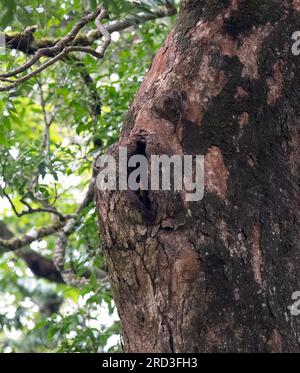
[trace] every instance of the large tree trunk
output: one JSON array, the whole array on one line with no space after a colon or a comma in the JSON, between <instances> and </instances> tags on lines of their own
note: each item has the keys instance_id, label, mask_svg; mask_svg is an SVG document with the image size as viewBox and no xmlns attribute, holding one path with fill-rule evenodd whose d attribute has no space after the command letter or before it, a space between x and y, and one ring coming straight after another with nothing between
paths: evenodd
<instances>
[{"instance_id":1,"label":"large tree trunk","mask_svg":"<svg viewBox=\"0 0 300 373\"><path fill-rule=\"evenodd\" d=\"M132 105L119 142L110 152L117 155L117 146L128 146L129 155L136 154L201 154L205 155L205 197L200 202L185 202L184 193L149 191L143 201L132 191L98 192L97 201L104 249L116 304L121 318L124 352L300 352L300 317L292 316L289 309L292 294L300 288L300 58L291 53L292 33L300 29L300 0L184 0L177 23L153 61L152 65Z\"/></svg>"}]
</instances>

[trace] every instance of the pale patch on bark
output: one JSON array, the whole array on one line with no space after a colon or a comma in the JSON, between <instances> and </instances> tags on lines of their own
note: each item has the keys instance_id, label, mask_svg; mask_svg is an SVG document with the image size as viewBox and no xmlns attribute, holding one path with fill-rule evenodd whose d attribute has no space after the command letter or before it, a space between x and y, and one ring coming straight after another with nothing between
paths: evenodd
<instances>
[{"instance_id":1,"label":"pale patch on bark","mask_svg":"<svg viewBox=\"0 0 300 373\"><path fill-rule=\"evenodd\" d=\"M238 100L240 99L248 96L248 92L245 91L242 87L238 86L234 97L237 101Z\"/></svg>"},{"instance_id":2,"label":"pale patch on bark","mask_svg":"<svg viewBox=\"0 0 300 373\"><path fill-rule=\"evenodd\" d=\"M218 345L218 344L222 338L222 335L217 335L214 329L210 328L212 329L208 329L207 334L207 343L209 346L214 345Z\"/></svg>"},{"instance_id":3,"label":"pale patch on bark","mask_svg":"<svg viewBox=\"0 0 300 373\"><path fill-rule=\"evenodd\" d=\"M160 309L165 308L170 320L169 325L172 331L174 351L177 352L183 349L183 342L184 334L189 330L189 326L197 323L198 317L205 311L205 304L202 299L205 299L205 274L201 269L201 264L197 252L187 239L187 237L180 232L173 231L171 235L167 232L161 230L158 234L158 239L165 249L160 252L160 260L159 269L160 283L164 283L162 294L162 301L159 305ZM197 312L191 312L193 304L197 304Z\"/></svg>"},{"instance_id":4,"label":"pale patch on bark","mask_svg":"<svg viewBox=\"0 0 300 373\"><path fill-rule=\"evenodd\" d=\"M268 343L268 344L270 347L272 352L275 353L282 353L283 348L282 347L282 338L278 330L274 329L272 333L271 338Z\"/></svg>"},{"instance_id":5,"label":"pale patch on bark","mask_svg":"<svg viewBox=\"0 0 300 373\"><path fill-rule=\"evenodd\" d=\"M237 50L238 44L237 40L236 40L232 38L227 35L223 35L221 32L219 35L217 35L215 42L221 54L231 57L235 56L237 54Z\"/></svg>"},{"instance_id":6,"label":"pale patch on bark","mask_svg":"<svg viewBox=\"0 0 300 373\"><path fill-rule=\"evenodd\" d=\"M260 224L257 223L253 225L252 230L252 249L251 251L252 257L251 261L254 274L254 277L257 283L261 286L263 286L262 276L261 272L262 260L260 245L261 229Z\"/></svg>"},{"instance_id":7,"label":"pale patch on bark","mask_svg":"<svg viewBox=\"0 0 300 373\"><path fill-rule=\"evenodd\" d=\"M239 8L239 0L231 0L231 4L230 6L231 10L237 11Z\"/></svg>"},{"instance_id":8,"label":"pale patch on bark","mask_svg":"<svg viewBox=\"0 0 300 373\"><path fill-rule=\"evenodd\" d=\"M199 64L198 75L191 84L191 81L182 82L183 88L189 92L187 106L189 109L186 113L186 119L187 119L194 123L200 123L211 99L219 95L225 87L227 80L225 74L222 70L218 70L213 67L209 52L203 56L203 57ZM222 15L219 15L211 22L200 20L191 34L191 39L197 42L201 41L201 44L207 45L209 50L214 37L219 34L223 23ZM183 76L186 75L187 68L193 64L193 61L189 61L191 57L184 56L184 60L179 61L178 67ZM174 79L179 75L177 70Z\"/></svg>"},{"instance_id":9,"label":"pale patch on bark","mask_svg":"<svg viewBox=\"0 0 300 373\"><path fill-rule=\"evenodd\" d=\"M245 245L245 238L244 238L242 233L238 233L237 236L230 233L228 227L226 223L223 219L221 219L217 226L218 228L218 234L222 241L224 245L229 251L231 257L237 256L241 257L245 262L246 260L248 251L246 246Z\"/></svg>"},{"instance_id":10,"label":"pale patch on bark","mask_svg":"<svg viewBox=\"0 0 300 373\"><path fill-rule=\"evenodd\" d=\"M267 83L269 91L268 92L267 103L270 105L275 104L280 97L281 97L283 88L284 86L284 80L283 73L284 63L282 60L278 60L273 67L273 73L271 77L267 79Z\"/></svg>"},{"instance_id":11,"label":"pale patch on bark","mask_svg":"<svg viewBox=\"0 0 300 373\"><path fill-rule=\"evenodd\" d=\"M229 176L229 172L225 165L221 149L217 147L213 146L208 151L205 157L205 186L208 192L217 194L220 198L224 200L226 196L227 190L227 181Z\"/></svg>"},{"instance_id":12,"label":"pale patch on bark","mask_svg":"<svg viewBox=\"0 0 300 373\"><path fill-rule=\"evenodd\" d=\"M260 27L253 26L252 32L249 36L243 37L240 39L234 39L227 35L225 35L222 29L225 19L231 16L231 13L235 11L238 7L238 1L232 1L230 6L224 13L220 14L212 21L206 21L202 19L197 23L195 28L191 32L191 41L201 41L201 45L207 45L207 49L214 48L216 45L223 55L227 55L231 57L237 56L244 66L242 73L242 77L248 77L252 79L259 79L258 66L258 58L261 51L264 40L270 34L272 27L270 23Z\"/></svg>"},{"instance_id":13,"label":"pale patch on bark","mask_svg":"<svg viewBox=\"0 0 300 373\"><path fill-rule=\"evenodd\" d=\"M213 37L220 31L224 21L222 16L224 15L220 14L212 21L205 21L202 19L197 22L195 30L192 31L192 40L201 40L203 44L204 43L211 43Z\"/></svg>"},{"instance_id":14,"label":"pale patch on bark","mask_svg":"<svg viewBox=\"0 0 300 373\"><path fill-rule=\"evenodd\" d=\"M257 162L256 157L252 154L250 153L248 156L248 163L251 168L254 168L256 166Z\"/></svg>"},{"instance_id":15,"label":"pale patch on bark","mask_svg":"<svg viewBox=\"0 0 300 373\"><path fill-rule=\"evenodd\" d=\"M261 51L263 43L265 39L269 34L272 28L271 24L268 24L259 28L253 27L253 32L249 36L245 38L241 47L237 50L237 55L241 62L244 66L242 74L243 77L249 77L253 79L259 79L258 66L258 57Z\"/></svg>"},{"instance_id":16,"label":"pale patch on bark","mask_svg":"<svg viewBox=\"0 0 300 373\"><path fill-rule=\"evenodd\" d=\"M249 122L249 114L246 112L244 112L239 116L238 121L239 125L242 130Z\"/></svg>"},{"instance_id":17,"label":"pale patch on bark","mask_svg":"<svg viewBox=\"0 0 300 373\"><path fill-rule=\"evenodd\" d=\"M190 287L191 284L199 278L200 270L199 262L196 251L190 248L186 247L182 247L180 251L178 252L178 256L175 261L173 266L172 277L172 298L177 306L182 302L182 294L184 294L186 289Z\"/></svg>"},{"instance_id":18,"label":"pale patch on bark","mask_svg":"<svg viewBox=\"0 0 300 373\"><path fill-rule=\"evenodd\" d=\"M293 6L294 10L297 10L295 11L300 12L300 0L293 0Z\"/></svg>"},{"instance_id":19,"label":"pale patch on bark","mask_svg":"<svg viewBox=\"0 0 300 373\"><path fill-rule=\"evenodd\" d=\"M175 90L179 92L189 92L187 100L183 105L189 110L184 110L183 114L186 119L198 125L200 124L211 99L219 95L225 87L227 80L224 71L217 69L213 66L212 57L208 54L204 54L194 72L195 75L193 80L189 79L187 73L193 65L192 55L176 54L176 36L172 32L166 41L164 45L154 58L149 72L146 76L136 97L133 106L135 110L138 114L134 125L136 133L138 127L156 132L158 127L161 129L162 118L154 118L151 114L151 110L153 105L152 98L163 96L168 92L172 92ZM195 28L191 36L191 40L202 40L203 43L210 43L214 33L218 33L223 23L221 15L215 22L208 22L200 21ZM181 135L180 121L172 124L177 126L176 133L179 140ZM172 126L166 129L166 136L169 140L172 135ZM182 77L179 83L178 76ZM152 123L151 127L146 122ZM143 113L139 113L141 109Z\"/></svg>"},{"instance_id":20,"label":"pale patch on bark","mask_svg":"<svg viewBox=\"0 0 300 373\"><path fill-rule=\"evenodd\" d=\"M291 143L292 150L290 158L291 168L293 175L299 178L300 176L300 120L299 118L295 125L295 129L294 129L292 138Z\"/></svg>"},{"instance_id":21,"label":"pale patch on bark","mask_svg":"<svg viewBox=\"0 0 300 373\"><path fill-rule=\"evenodd\" d=\"M186 114L186 119L193 123L197 124L200 123L203 117L203 109L201 105L200 107L201 98L199 93L195 92L189 97L188 104L188 110Z\"/></svg>"},{"instance_id":22,"label":"pale patch on bark","mask_svg":"<svg viewBox=\"0 0 300 373\"><path fill-rule=\"evenodd\" d=\"M210 63L208 56L204 56L203 60L199 69L199 76L195 83L192 86L192 90L190 83L187 83L186 87L189 91L188 107L188 111L186 113L186 118L194 123L200 123L211 99L219 95L222 91L225 86L227 81L224 73L222 70L218 71L213 68Z\"/></svg>"},{"instance_id":23,"label":"pale patch on bark","mask_svg":"<svg viewBox=\"0 0 300 373\"><path fill-rule=\"evenodd\" d=\"M151 66L143 81L135 99L135 103L139 102L144 103L141 99L141 95L147 95L148 91L153 89L160 81L165 78L169 71L171 71L176 59L176 47L174 35L174 30L168 36L164 43L163 47L159 50L153 59Z\"/></svg>"},{"instance_id":24,"label":"pale patch on bark","mask_svg":"<svg viewBox=\"0 0 300 373\"><path fill-rule=\"evenodd\" d=\"M229 237L227 225L225 221L223 219L219 222L218 227L219 237L220 237L223 243L226 248L229 248L228 235Z\"/></svg>"},{"instance_id":25,"label":"pale patch on bark","mask_svg":"<svg viewBox=\"0 0 300 373\"><path fill-rule=\"evenodd\" d=\"M232 57L237 56L243 65L242 77L248 77L252 79L259 79L258 66L258 58L260 54L264 40L271 33L272 27L269 23L268 25L257 27L254 26L250 35L240 40L233 39L226 35L219 34L216 41L219 49L222 54Z\"/></svg>"}]
</instances>

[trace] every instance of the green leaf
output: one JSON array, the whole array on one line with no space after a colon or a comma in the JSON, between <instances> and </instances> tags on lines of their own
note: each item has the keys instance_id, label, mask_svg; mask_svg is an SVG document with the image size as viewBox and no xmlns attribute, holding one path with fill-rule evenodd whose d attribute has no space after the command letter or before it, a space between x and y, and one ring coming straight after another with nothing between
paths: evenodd
<instances>
[{"instance_id":1,"label":"green leaf","mask_svg":"<svg viewBox=\"0 0 300 373\"><path fill-rule=\"evenodd\" d=\"M43 178L46 174L47 166L45 162L43 161L39 164L38 169L39 169L39 173Z\"/></svg>"}]
</instances>

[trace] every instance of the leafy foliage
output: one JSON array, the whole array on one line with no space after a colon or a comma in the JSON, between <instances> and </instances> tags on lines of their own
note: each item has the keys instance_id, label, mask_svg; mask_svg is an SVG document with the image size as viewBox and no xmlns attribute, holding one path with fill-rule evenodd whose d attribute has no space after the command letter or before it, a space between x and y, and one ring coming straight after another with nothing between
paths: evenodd
<instances>
[{"instance_id":1,"label":"leafy foliage","mask_svg":"<svg viewBox=\"0 0 300 373\"><path fill-rule=\"evenodd\" d=\"M84 195L91 176L91 167L94 153L99 151L103 152L117 140L124 116L156 51L161 44L170 28L173 19L161 19L141 25L135 25L120 33L114 33L113 42L104 60L99 62L89 55L80 55L55 65L36 77L19 86L15 91L0 94L0 219L14 235L19 236L35 228L49 225L58 217L42 212L17 217L11 203L19 214L27 210L28 203L32 209L47 205L53 206L62 214L73 214ZM109 284L99 280L99 269L105 270L94 205L90 204L81 214L80 223L69 239L66 265L73 268L78 274L91 273L89 284L78 290L65 284L59 284L35 277L19 254L0 251L0 352L35 352L44 351L77 352L118 351L120 347L119 338L119 324ZM99 2L95 0L9 0L0 0L1 32L21 32L26 26L38 25L34 37L38 39L64 36L84 13L94 9ZM166 2L153 0L133 1L105 0L112 19L143 11L152 12L154 8ZM0 74L21 65L29 58L21 52L6 50L5 54L0 54ZM49 259L53 258L55 235L31 244L31 249ZM101 116L96 109L99 105L101 109Z\"/></svg>"}]
</instances>

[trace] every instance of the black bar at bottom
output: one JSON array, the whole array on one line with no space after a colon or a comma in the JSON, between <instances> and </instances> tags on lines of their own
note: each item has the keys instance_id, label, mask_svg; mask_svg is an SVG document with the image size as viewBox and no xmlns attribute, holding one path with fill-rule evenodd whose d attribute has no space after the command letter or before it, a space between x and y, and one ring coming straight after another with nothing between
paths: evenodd
<instances>
[{"instance_id":1,"label":"black bar at bottom","mask_svg":"<svg viewBox=\"0 0 300 373\"><path fill-rule=\"evenodd\" d=\"M283 367L287 367L291 363L297 364L299 355L293 354L271 354L267 355L263 354L0 354L0 372L5 372L7 368L12 372L17 372L18 370L43 373L45 369L55 373L59 373L61 368L67 368L67 372L79 371L83 373L89 373L112 369L133 372L140 370L167 369L186 369L207 371L204 367L209 365L209 370L217 367L223 371L225 368L229 368L232 373L237 367L236 362L238 362L239 372L245 368L255 369L254 373L264 360L276 364L277 369L279 364L284 363Z\"/></svg>"}]
</instances>

